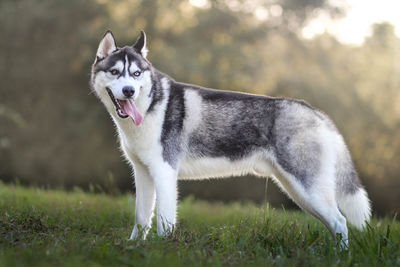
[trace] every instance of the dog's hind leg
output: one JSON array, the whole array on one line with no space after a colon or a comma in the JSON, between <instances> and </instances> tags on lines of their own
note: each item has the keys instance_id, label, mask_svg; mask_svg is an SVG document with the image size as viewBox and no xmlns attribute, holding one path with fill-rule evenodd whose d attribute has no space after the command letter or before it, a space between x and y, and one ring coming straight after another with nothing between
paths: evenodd
<instances>
[{"instance_id":1,"label":"dog's hind leg","mask_svg":"<svg viewBox=\"0 0 400 267\"><path fill-rule=\"evenodd\" d=\"M298 179L289 173L282 172L278 177L278 183L288 194L295 202L301 208L320 220L327 227L335 241L336 239L336 234L341 234L341 246L346 248L348 241L348 232L346 224L346 220L339 210L335 197L335 185L331 183L329 177L316 177L315 179L317 184L306 189L302 184L298 182Z\"/></svg>"},{"instance_id":2,"label":"dog's hind leg","mask_svg":"<svg viewBox=\"0 0 400 267\"><path fill-rule=\"evenodd\" d=\"M135 225L131 234L130 239L136 239L141 233L144 240L148 232L151 227L153 212L155 204L155 192L154 183L150 175L145 166L139 163L135 164L134 171L136 190L136 197L135 220Z\"/></svg>"},{"instance_id":3,"label":"dog's hind leg","mask_svg":"<svg viewBox=\"0 0 400 267\"><path fill-rule=\"evenodd\" d=\"M336 242L336 233L341 235L340 245L342 248L346 248L348 244L348 229L346 224L346 220L339 210L336 202L332 202L320 195L312 197L316 203L312 208L313 209L312 214L318 218L326 225L333 237ZM318 203L319 199L322 202Z\"/></svg>"},{"instance_id":4,"label":"dog's hind leg","mask_svg":"<svg viewBox=\"0 0 400 267\"><path fill-rule=\"evenodd\" d=\"M343 247L348 241L346 220L339 210L336 198L336 174L337 156L340 151L340 147L344 145L342 140L338 134L324 121L319 121L310 115L311 126L288 126L288 121L282 120L277 122L277 126L279 133L276 138L276 146L273 154L272 161L277 170L277 178L284 189L295 202L303 209L322 221L336 240L336 233L341 234Z\"/></svg>"},{"instance_id":5,"label":"dog's hind leg","mask_svg":"<svg viewBox=\"0 0 400 267\"><path fill-rule=\"evenodd\" d=\"M157 211L157 233L161 236L165 236L171 234L175 225L176 221L177 199L177 172L166 163L162 163L156 164L150 168L152 177L154 181L156 193Z\"/></svg>"},{"instance_id":6,"label":"dog's hind leg","mask_svg":"<svg viewBox=\"0 0 400 267\"><path fill-rule=\"evenodd\" d=\"M341 236L340 244L343 249L348 245L348 231L345 218L339 210L337 202L335 196L334 187L325 188L319 187L321 188L313 188L308 191L308 196L305 196L307 200L303 203L304 209L308 211L317 218L321 220L329 230L335 241L336 241L336 234L340 234Z\"/></svg>"}]
</instances>

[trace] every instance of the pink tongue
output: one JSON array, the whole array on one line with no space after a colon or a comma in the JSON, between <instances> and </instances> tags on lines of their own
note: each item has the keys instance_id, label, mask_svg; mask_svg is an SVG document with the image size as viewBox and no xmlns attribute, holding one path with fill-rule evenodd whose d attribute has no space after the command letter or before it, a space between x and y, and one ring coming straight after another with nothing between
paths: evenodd
<instances>
[{"instance_id":1,"label":"pink tongue","mask_svg":"<svg viewBox=\"0 0 400 267\"><path fill-rule=\"evenodd\" d=\"M141 124L143 118L139 111L138 110L133 100L129 99L128 100L122 101L120 101L120 104L123 111L124 112L129 116L131 117L133 121L137 126Z\"/></svg>"}]
</instances>

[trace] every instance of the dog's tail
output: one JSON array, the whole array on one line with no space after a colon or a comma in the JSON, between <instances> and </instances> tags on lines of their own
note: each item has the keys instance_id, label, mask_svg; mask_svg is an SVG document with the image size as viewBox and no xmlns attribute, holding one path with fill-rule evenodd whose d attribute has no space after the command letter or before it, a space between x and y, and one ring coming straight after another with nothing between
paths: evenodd
<instances>
[{"instance_id":1,"label":"dog's tail","mask_svg":"<svg viewBox=\"0 0 400 267\"><path fill-rule=\"evenodd\" d=\"M360 187L356 192L342 195L342 197L338 198L338 203L340 209L347 219L349 223L360 229L364 228L366 223L370 220L371 214L370 202L368 198L367 194L364 188Z\"/></svg>"},{"instance_id":2,"label":"dog's tail","mask_svg":"<svg viewBox=\"0 0 400 267\"><path fill-rule=\"evenodd\" d=\"M361 184L358 176L351 159L348 150L346 154L345 160L336 165L338 169L336 174L337 182L336 196L339 208L344 215L347 219L349 223L358 228L362 230L370 219L371 215L371 208L370 201L368 197L367 193Z\"/></svg>"}]
</instances>

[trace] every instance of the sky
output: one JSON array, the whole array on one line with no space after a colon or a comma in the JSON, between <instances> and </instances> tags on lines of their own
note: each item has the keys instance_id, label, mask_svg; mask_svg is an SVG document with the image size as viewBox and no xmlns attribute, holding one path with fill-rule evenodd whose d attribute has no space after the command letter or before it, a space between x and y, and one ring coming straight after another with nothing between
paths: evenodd
<instances>
[{"instance_id":1,"label":"sky","mask_svg":"<svg viewBox=\"0 0 400 267\"><path fill-rule=\"evenodd\" d=\"M400 37L400 0L349 0L345 1L341 0L334 0L333 4L343 5L344 2L348 7L345 17L335 20L333 20L323 13L321 13L306 26L302 31L303 38L311 38L316 35L324 33L325 31L333 35L341 42L346 44L361 45L365 38L371 34L371 24L378 22L388 22L395 25L396 35Z\"/></svg>"}]
</instances>

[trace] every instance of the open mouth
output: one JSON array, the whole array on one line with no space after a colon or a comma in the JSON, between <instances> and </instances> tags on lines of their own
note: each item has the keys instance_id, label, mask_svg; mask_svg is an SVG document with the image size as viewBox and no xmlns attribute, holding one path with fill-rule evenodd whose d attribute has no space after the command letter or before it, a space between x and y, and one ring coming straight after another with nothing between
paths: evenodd
<instances>
[{"instance_id":1,"label":"open mouth","mask_svg":"<svg viewBox=\"0 0 400 267\"><path fill-rule=\"evenodd\" d=\"M129 117L128 114L127 114L123 111L122 110L121 105L119 103L120 100L116 100L112 92L109 88L106 88L107 91L110 97L116 108L116 112L119 117L121 118L125 118Z\"/></svg>"},{"instance_id":2,"label":"open mouth","mask_svg":"<svg viewBox=\"0 0 400 267\"><path fill-rule=\"evenodd\" d=\"M111 99L115 106L117 115L121 118L126 118L131 117L131 118L136 126L140 125L143 119L142 115L141 114L138 110L133 99L120 100L115 98L112 92L109 88L106 88L107 91Z\"/></svg>"}]
</instances>

